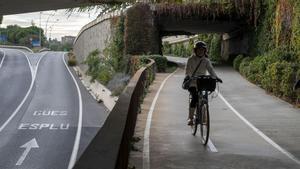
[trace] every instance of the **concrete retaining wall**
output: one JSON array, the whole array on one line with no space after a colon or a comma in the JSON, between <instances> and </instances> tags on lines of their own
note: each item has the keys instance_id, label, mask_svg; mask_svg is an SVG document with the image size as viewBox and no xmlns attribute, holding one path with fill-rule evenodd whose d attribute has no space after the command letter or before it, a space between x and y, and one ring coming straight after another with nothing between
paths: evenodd
<instances>
[{"instance_id":1,"label":"concrete retaining wall","mask_svg":"<svg viewBox=\"0 0 300 169\"><path fill-rule=\"evenodd\" d=\"M78 63L82 63L91 51L93 51L97 49L101 52L105 49L114 31L112 18L117 17L121 15L121 12L117 11L119 12L114 12L103 16L96 19L88 24L82 28L77 37L74 43L73 48L74 54L75 54L78 61ZM84 71L88 70L87 69L86 65L80 64L80 68Z\"/></svg>"}]
</instances>

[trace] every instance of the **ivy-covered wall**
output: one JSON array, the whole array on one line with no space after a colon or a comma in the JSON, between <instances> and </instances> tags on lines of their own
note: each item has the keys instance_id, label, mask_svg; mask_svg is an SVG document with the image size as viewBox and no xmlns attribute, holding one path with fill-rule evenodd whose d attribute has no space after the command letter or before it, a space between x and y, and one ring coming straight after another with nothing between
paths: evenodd
<instances>
[{"instance_id":1,"label":"ivy-covered wall","mask_svg":"<svg viewBox=\"0 0 300 169\"><path fill-rule=\"evenodd\" d=\"M261 12L257 26L254 30L249 30L251 33L249 56L239 57L235 59L234 64L236 68L246 77L251 81L259 85L263 88L277 96L281 97L291 102L298 104L300 103L300 92L293 91L293 86L296 80L300 79L300 0L261 0Z\"/></svg>"},{"instance_id":2,"label":"ivy-covered wall","mask_svg":"<svg viewBox=\"0 0 300 169\"><path fill-rule=\"evenodd\" d=\"M125 35L124 39L125 45L125 53L133 55L150 54L159 54L161 46L161 41L158 28L157 23L153 14L150 8L149 4L142 3L138 3L134 5L134 6L127 10L126 14L125 25Z\"/></svg>"}]
</instances>

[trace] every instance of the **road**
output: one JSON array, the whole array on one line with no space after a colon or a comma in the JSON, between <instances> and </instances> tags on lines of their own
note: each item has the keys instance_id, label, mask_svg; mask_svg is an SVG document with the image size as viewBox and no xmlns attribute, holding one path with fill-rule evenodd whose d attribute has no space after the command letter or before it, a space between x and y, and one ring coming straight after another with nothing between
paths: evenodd
<instances>
[{"instance_id":1,"label":"road","mask_svg":"<svg viewBox=\"0 0 300 169\"><path fill-rule=\"evenodd\" d=\"M214 169L296 169L300 168L300 122L300 110L281 100L267 94L263 90L247 81L234 70L228 67L217 67L216 70L218 75L223 79L224 83L220 85L220 90L221 94L216 98L210 99L211 131L210 142L208 146L204 147L201 143L199 135L194 137L191 133L191 128L187 126L188 92L181 89L181 84L184 77L184 70L180 69L166 80L165 84L159 93L156 101L154 98L154 110L148 112L153 114L144 121L150 122L149 133L146 132L147 126L142 141L144 146L143 153L141 156L143 163L140 167L144 169L191 169L197 168ZM160 88L157 85L155 89ZM148 151L145 147L149 147Z\"/></svg>"},{"instance_id":2,"label":"road","mask_svg":"<svg viewBox=\"0 0 300 169\"><path fill-rule=\"evenodd\" d=\"M102 125L107 117L108 112L104 105L97 103L82 85L71 69L67 67L64 59L64 53L60 52L52 52L36 54L22 53L15 50L5 50L6 54L5 61L10 59L18 63L23 66L18 67L18 71L15 70L17 66L7 66L10 71L4 71L4 64L0 71L0 79L9 76L22 72L21 77L14 76L14 81L9 84L12 92L10 100L6 99L9 93L5 89L1 90L1 97L5 97L6 102L2 104L8 105L13 108L20 105L20 101L16 102L16 99L25 99L20 109L14 113L9 109L2 112L0 120L6 121L6 124L0 132L0 152L6 152L0 154L0 169L64 169L71 168L77 159ZM0 86L5 86L6 81L0 80ZM28 58L27 65L25 64L26 59L25 54ZM32 70L32 76L30 72L30 67ZM28 95L24 94L28 91Z\"/></svg>"}]
</instances>

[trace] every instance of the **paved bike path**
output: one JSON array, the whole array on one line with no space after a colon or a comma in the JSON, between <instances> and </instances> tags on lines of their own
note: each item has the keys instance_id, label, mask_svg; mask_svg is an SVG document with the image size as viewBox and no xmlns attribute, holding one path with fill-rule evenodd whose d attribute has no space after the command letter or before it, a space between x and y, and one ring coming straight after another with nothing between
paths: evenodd
<instances>
[{"instance_id":1,"label":"paved bike path","mask_svg":"<svg viewBox=\"0 0 300 169\"><path fill-rule=\"evenodd\" d=\"M149 155L150 159L150 168L154 169L166 168L179 169L194 168L217 169L222 168L239 169L243 168L280 169L295 169L300 168L297 164L264 140L255 132L251 129L241 120L233 112L219 97L214 99L210 102L211 118L211 139L218 152L214 152L210 149L202 146L199 136L195 137L191 135L191 128L187 126L188 93L181 89L181 84L184 77L184 71L180 70L167 81L158 98L153 114L150 132L150 151ZM144 158L145 161L145 153Z\"/></svg>"}]
</instances>

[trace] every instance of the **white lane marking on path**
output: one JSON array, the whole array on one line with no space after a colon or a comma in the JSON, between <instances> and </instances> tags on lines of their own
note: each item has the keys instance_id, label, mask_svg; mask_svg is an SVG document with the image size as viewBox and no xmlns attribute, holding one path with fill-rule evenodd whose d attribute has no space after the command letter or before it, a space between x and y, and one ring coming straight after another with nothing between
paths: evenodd
<instances>
[{"instance_id":1,"label":"white lane marking on path","mask_svg":"<svg viewBox=\"0 0 300 169\"><path fill-rule=\"evenodd\" d=\"M0 51L4 52L3 53L3 56L0 63L0 68L1 68L3 63L6 56L6 54L4 50L0 49Z\"/></svg>"},{"instance_id":2,"label":"white lane marking on path","mask_svg":"<svg viewBox=\"0 0 300 169\"><path fill-rule=\"evenodd\" d=\"M148 113L146 125L144 133L144 137L143 154L143 169L150 169L150 154L149 156L150 150L150 146L149 141L150 131L152 119L153 112L157 101L160 93L166 82L170 77L176 73L178 69L175 71L167 77L164 80L160 86L158 91L157 92L151 105L150 109Z\"/></svg>"},{"instance_id":3,"label":"white lane marking on path","mask_svg":"<svg viewBox=\"0 0 300 169\"><path fill-rule=\"evenodd\" d=\"M0 132L2 132L4 129L15 116L21 108L27 99L32 89L35 82L36 77L36 73L34 74L27 55L26 54L22 52L26 57L31 71L32 79L30 87L22 101L11 115L7 120L0 128ZM47 53L46 53L39 59L37 68L38 70L39 64L41 60Z\"/></svg>"},{"instance_id":4,"label":"white lane marking on path","mask_svg":"<svg viewBox=\"0 0 300 169\"><path fill-rule=\"evenodd\" d=\"M236 110L223 96L218 90L218 92L220 97L229 108L244 122L255 132L260 136L267 142L270 144L282 153L292 160L296 163L300 165L300 161L293 155L291 153L284 149L272 140L261 131L252 124Z\"/></svg>"},{"instance_id":5,"label":"white lane marking on path","mask_svg":"<svg viewBox=\"0 0 300 169\"><path fill-rule=\"evenodd\" d=\"M207 145L210 151L216 153L218 152L217 148L215 147L211 140L212 139L209 139Z\"/></svg>"},{"instance_id":6,"label":"white lane marking on path","mask_svg":"<svg viewBox=\"0 0 300 169\"><path fill-rule=\"evenodd\" d=\"M39 144L38 146L37 142L35 138L31 140L20 147L21 148L25 148L25 150L19 159L16 164L18 166L22 165L22 164L26 158L32 148L39 148Z\"/></svg>"},{"instance_id":7,"label":"white lane marking on path","mask_svg":"<svg viewBox=\"0 0 300 169\"><path fill-rule=\"evenodd\" d=\"M79 147L80 140L82 127L82 98L80 89L75 78L71 72L69 68L66 63L64 56L65 56L65 53L63 53L62 58L67 69L70 75L71 75L74 82L76 86L78 94L79 102L79 113L78 124L77 129L76 136L73 148L68 167L68 169L72 169L75 164Z\"/></svg>"}]
</instances>

